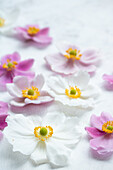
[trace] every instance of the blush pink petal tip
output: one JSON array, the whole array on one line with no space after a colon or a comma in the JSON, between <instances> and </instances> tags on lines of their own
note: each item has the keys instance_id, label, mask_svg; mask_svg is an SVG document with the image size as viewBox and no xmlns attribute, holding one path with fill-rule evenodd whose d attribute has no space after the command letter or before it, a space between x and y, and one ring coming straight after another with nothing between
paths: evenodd
<instances>
[{"instance_id":1,"label":"blush pink petal tip","mask_svg":"<svg viewBox=\"0 0 113 170\"><path fill-rule=\"evenodd\" d=\"M104 112L102 112L100 116L92 115L90 120L91 126L92 127L86 127L85 129L90 137L93 138L90 141L90 146L92 150L93 156L99 159L106 159L110 157L112 155L113 151L113 134L111 133L112 134L107 133L102 130L102 125L108 121L113 121L113 117L108 113Z\"/></svg>"},{"instance_id":2,"label":"blush pink petal tip","mask_svg":"<svg viewBox=\"0 0 113 170\"><path fill-rule=\"evenodd\" d=\"M5 121L8 115L7 112L8 114L8 104L4 102L0 101L0 141L2 139L3 135L1 130L3 130L7 125L7 123Z\"/></svg>"},{"instance_id":3,"label":"blush pink petal tip","mask_svg":"<svg viewBox=\"0 0 113 170\"><path fill-rule=\"evenodd\" d=\"M30 70L33 65L34 61L34 59L29 59L21 61L21 58L18 52L14 52L13 54L9 54L5 56L2 57L0 61L0 90L6 91L6 85L7 83L11 83L13 82L13 78L16 76L21 75L26 76L31 79L32 78L34 78L35 74L34 72L30 71ZM3 68L3 66L5 63L7 67L8 64L8 59L14 66L13 61L14 63L17 62L17 64L16 64L14 69L13 67L10 71L6 68Z\"/></svg>"},{"instance_id":4,"label":"blush pink petal tip","mask_svg":"<svg viewBox=\"0 0 113 170\"><path fill-rule=\"evenodd\" d=\"M47 26L47 28L40 29L39 26L40 25L28 25L24 27L19 27L15 28L15 29L17 33L18 34L23 38L26 40L30 40L34 41L38 45L42 47L48 45L52 42L52 37L49 37L49 30L50 30ZM38 28L41 30L36 34L31 36L32 35L28 34L27 30L29 27L33 27Z\"/></svg>"},{"instance_id":5,"label":"blush pink petal tip","mask_svg":"<svg viewBox=\"0 0 113 170\"><path fill-rule=\"evenodd\" d=\"M108 83L112 85L113 83L113 75L109 75L105 74L103 76L103 80L107 81Z\"/></svg>"},{"instance_id":6,"label":"blush pink petal tip","mask_svg":"<svg viewBox=\"0 0 113 170\"><path fill-rule=\"evenodd\" d=\"M59 51L59 53L53 54L46 56L45 55L45 60L50 69L55 72L59 74L66 75L68 75L76 73L81 70L85 71L92 75L95 73L96 69L97 66L100 61L100 53L96 50L93 49L84 51L83 53L81 50L82 55L80 60L71 61L73 60L71 59L67 59L64 55L66 54L66 50L68 50L70 48L80 50L79 47L78 47L74 45L63 42L62 42L58 44L57 43L57 47Z\"/></svg>"}]
</instances>

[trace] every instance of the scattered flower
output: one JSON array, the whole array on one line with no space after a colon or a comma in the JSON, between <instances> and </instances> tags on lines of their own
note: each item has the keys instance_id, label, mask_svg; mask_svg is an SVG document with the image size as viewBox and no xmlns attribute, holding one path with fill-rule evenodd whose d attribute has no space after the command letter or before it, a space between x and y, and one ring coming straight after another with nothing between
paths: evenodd
<instances>
[{"instance_id":1,"label":"scattered flower","mask_svg":"<svg viewBox=\"0 0 113 170\"><path fill-rule=\"evenodd\" d=\"M48 91L51 96L53 96L55 101L59 101L61 103L66 106L74 107L85 108L92 107L94 104L94 98L99 95L99 91L98 87L90 83L89 84L90 77L88 73L86 72L79 72L78 74L69 76L63 78L59 76L57 77L51 76L47 82L49 89Z\"/></svg>"},{"instance_id":2,"label":"scattered flower","mask_svg":"<svg viewBox=\"0 0 113 170\"><path fill-rule=\"evenodd\" d=\"M44 77L41 75L37 75L35 79L33 80L29 80L27 77L23 76L18 76L13 79L13 83L11 84L7 84L7 89L10 95L14 97L14 99L9 103L12 105L22 107L29 104L38 104L38 105L46 103L53 101L53 98L48 95L47 92L43 91L42 88L44 84Z\"/></svg>"},{"instance_id":3,"label":"scattered flower","mask_svg":"<svg viewBox=\"0 0 113 170\"><path fill-rule=\"evenodd\" d=\"M103 112L102 111L101 116L92 115L90 121L91 127L86 127L85 129L90 137L93 138L90 141L90 146L93 151L95 151L94 154L100 158L106 158L110 156L113 152L113 117L108 113Z\"/></svg>"},{"instance_id":4,"label":"scattered flower","mask_svg":"<svg viewBox=\"0 0 113 170\"><path fill-rule=\"evenodd\" d=\"M8 83L12 83L13 82L13 78L16 76L21 75L28 76L26 77L33 78L35 75L35 73L28 70L32 67L32 66L34 62L34 59L29 59L21 61L19 60L21 60L20 55L16 52L12 53L14 54L7 54L7 55L2 57L0 63L1 61L0 68L0 84L1 88L6 88L6 84Z\"/></svg>"},{"instance_id":5,"label":"scattered flower","mask_svg":"<svg viewBox=\"0 0 113 170\"><path fill-rule=\"evenodd\" d=\"M7 125L7 122L6 124L5 120L8 115L7 113L8 111L8 104L4 102L0 101L0 140L1 140L3 136L2 131Z\"/></svg>"},{"instance_id":6,"label":"scattered flower","mask_svg":"<svg viewBox=\"0 0 113 170\"><path fill-rule=\"evenodd\" d=\"M0 33L3 34L10 35L12 33L14 25L15 25L18 19L19 15L19 9L13 9L13 10L9 12L4 10L0 10Z\"/></svg>"},{"instance_id":7,"label":"scattered flower","mask_svg":"<svg viewBox=\"0 0 113 170\"><path fill-rule=\"evenodd\" d=\"M81 51L79 47L77 47L77 46L62 42L57 45L58 50L59 48L59 53L49 55L45 57L45 59L48 65L50 66L51 70L62 75L68 75L76 73L81 70L86 71L89 73L94 73L96 69L96 65L99 63L100 57L100 53L97 51L93 49L89 49L85 51Z\"/></svg>"},{"instance_id":8,"label":"scattered flower","mask_svg":"<svg viewBox=\"0 0 113 170\"><path fill-rule=\"evenodd\" d=\"M15 28L15 29L19 35L23 38L27 40L31 40L41 45L47 45L51 43L52 42L52 38L48 36L49 30L49 28L44 28L42 29L38 26L40 25L28 25L24 27L19 27Z\"/></svg>"},{"instance_id":9,"label":"scattered flower","mask_svg":"<svg viewBox=\"0 0 113 170\"><path fill-rule=\"evenodd\" d=\"M36 164L49 163L53 166L56 167L63 166L67 165L72 149L75 145L79 141L81 136L81 132L79 129L78 123L78 119L76 118L69 118L65 117L63 113L59 113L55 112L57 113L52 113L46 114L46 116L42 118L38 116L33 117L33 116L26 117L20 114L19 115L11 116L7 118L8 127L5 129L4 133L9 143L13 145L13 151L18 151L25 155L30 155L30 159L32 159Z\"/></svg>"}]
</instances>

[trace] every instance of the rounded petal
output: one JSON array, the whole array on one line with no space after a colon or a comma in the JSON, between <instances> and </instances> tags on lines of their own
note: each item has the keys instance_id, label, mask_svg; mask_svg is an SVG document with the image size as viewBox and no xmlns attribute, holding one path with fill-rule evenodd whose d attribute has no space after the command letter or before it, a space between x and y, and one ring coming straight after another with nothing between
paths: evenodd
<instances>
[{"instance_id":1,"label":"rounded petal","mask_svg":"<svg viewBox=\"0 0 113 170\"><path fill-rule=\"evenodd\" d=\"M97 129L94 127L86 127L85 130L87 131L88 135L92 137L93 138L95 138L105 135L106 133Z\"/></svg>"},{"instance_id":2,"label":"rounded petal","mask_svg":"<svg viewBox=\"0 0 113 170\"><path fill-rule=\"evenodd\" d=\"M27 98L25 100L25 104L40 104L47 103L53 101L53 98L49 96L39 96L37 100L31 100Z\"/></svg>"},{"instance_id":3,"label":"rounded petal","mask_svg":"<svg viewBox=\"0 0 113 170\"><path fill-rule=\"evenodd\" d=\"M105 74L103 75L103 79L111 84L113 84L113 75L109 75Z\"/></svg>"},{"instance_id":4,"label":"rounded petal","mask_svg":"<svg viewBox=\"0 0 113 170\"><path fill-rule=\"evenodd\" d=\"M96 151L99 155L106 157L107 157L113 153L113 135L109 134L107 134L102 136L101 136L97 138L95 138L91 140L90 141L90 145L92 149Z\"/></svg>"},{"instance_id":5,"label":"rounded petal","mask_svg":"<svg viewBox=\"0 0 113 170\"><path fill-rule=\"evenodd\" d=\"M0 101L0 130L3 130L7 125L6 120L5 122L7 115L8 117L7 111L8 113L8 104L4 102Z\"/></svg>"},{"instance_id":6,"label":"rounded petal","mask_svg":"<svg viewBox=\"0 0 113 170\"><path fill-rule=\"evenodd\" d=\"M96 64L98 63L100 59L100 55L99 51L98 51L94 49L91 49L87 50L82 53L82 58L81 56L80 62L87 65Z\"/></svg>"},{"instance_id":7,"label":"rounded petal","mask_svg":"<svg viewBox=\"0 0 113 170\"><path fill-rule=\"evenodd\" d=\"M25 76L29 78L30 79L34 78L35 74L35 72L29 71L22 71L18 69L15 70L15 75L18 76Z\"/></svg>"},{"instance_id":8,"label":"rounded petal","mask_svg":"<svg viewBox=\"0 0 113 170\"><path fill-rule=\"evenodd\" d=\"M40 141L40 143L39 141L35 150L31 155L30 157L36 164L40 164L45 163L48 161L46 154L46 147L45 142Z\"/></svg>"},{"instance_id":9,"label":"rounded petal","mask_svg":"<svg viewBox=\"0 0 113 170\"><path fill-rule=\"evenodd\" d=\"M48 35L50 28L48 27L41 29L40 30L38 33L38 35Z\"/></svg>"},{"instance_id":10,"label":"rounded petal","mask_svg":"<svg viewBox=\"0 0 113 170\"><path fill-rule=\"evenodd\" d=\"M34 62L34 59L28 59L23 61L22 61L18 63L17 68L18 69L24 71L25 71L29 70L32 66Z\"/></svg>"},{"instance_id":11,"label":"rounded petal","mask_svg":"<svg viewBox=\"0 0 113 170\"><path fill-rule=\"evenodd\" d=\"M33 40L38 43L43 45L44 43L44 45L49 44L52 42L52 38L46 35L47 36L40 34L39 35L32 37L32 41Z\"/></svg>"},{"instance_id":12,"label":"rounded petal","mask_svg":"<svg viewBox=\"0 0 113 170\"><path fill-rule=\"evenodd\" d=\"M37 75L35 79L31 82L31 86L36 86L39 90L40 91L41 90L43 86L45 81L43 75L41 74L39 75Z\"/></svg>"},{"instance_id":13,"label":"rounded petal","mask_svg":"<svg viewBox=\"0 0 113 170\"><path fill-rule=\"evenodd\" d=\"M45 57L45 59L47 63L51 69L53 71L60 74L65 75L69 75L74 73L78 71L78 68L76 64L75 66L75 63L71 60L66 59L62 54L58 53L57 54L49 55Z\"/></svg>"},{"instance_id":14,"label":"rounded petal","mask_svg":"<svg viewBox=\"0 0 113 170\"><path fill-rule=\"evenodd\" d=\"M23 38L27 39L28 40L32 39L32 38L29 34L28 36L27 29L26 28L20 27L16 27L15 29L19 35Z\"/></svg>"},{"instance_id":15,"label":"rounded petal","mask_svg":"<svg viewBox=\"0 0 113 170\"><path fill-rule=\"evenodd\" d=\"M102 111L101 116L92 115L90 121L91 126L92 126L102 131L102 126L105 122L109 121L113 121L113 118L109 113L103 112Z\"/></svg>"},{"instance_id":16,"label":"rounded petal","mask_svg":"<svg viewBox=\"0 0 113 170\"><path fill-rule=\"evenodd\" d=\"M37 141L34 135L34 125L32 121L27 117L25 117L22 115L16 115L14 116L9 116L7 119L8 127L4 129L4 134L7 139L9 143L13 145L13 151L18 151L26 155L30 155L34 150L36 148L37 142Z\"/></svg>"},{"instance_id":17,"label":"rounded petal","mask_svg":"<svg viewBox=\"0 0 113 170\"><path fill-rule=\"evenodd\" d=\"M22 89L30 86L30 84L28 78L24 76L16 76L13 80L14 86L15 86L21 90L24 90Z\"/></svg>"},{"instance_id":18,"label":"rounded petal","mask_svg":"<svg viewBox=\"0 0 113 170\"><path fill-rule=\"evenodd\" d=\"M60 144L56 141L52 139L52 140L46 143L47 152L47 156L50 163L55 167L64 166L68 164L69 157L70 153L70 149L69 149L63 145Z\"/></svg>"},{"instance_id":19,"label":"rounded petal","mask_svg":"<svg viewBox=\"0 0 113 170\"><path fill-rule=\"evenodd\" d=\"M7 90L10 95L14 97L20 98L24 97L22 95L22 93L21 89L14 85L15 84L9 83L5 86L7 86Z\"/></svg>"}]
</instances>

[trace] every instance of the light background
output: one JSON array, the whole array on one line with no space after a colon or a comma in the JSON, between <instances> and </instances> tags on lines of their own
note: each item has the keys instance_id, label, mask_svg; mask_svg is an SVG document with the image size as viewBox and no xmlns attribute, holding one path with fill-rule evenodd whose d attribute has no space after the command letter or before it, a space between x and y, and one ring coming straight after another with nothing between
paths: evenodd
<instances>
[{"instance_id":1,"label":"light background","mask_svg":"<svg viewBox=\"0 0 113 170\"><path fill-rule=\"evenodd\" d=\"M111 74L113 71L113 0L60 0L7 0L0 0L0 9L8 9L20 7L21 11L21 14L17 25L21 26L27 24L36 23L44 27L49 26L51 30L50 29L50 34L53 38L53 43L45 49L39 49L35 46L29 43L22 42L12 37L6 37L0 35L0 56L17 51L21 54L22 59L33 58L35 59L35 63L33 69L37 73L43 73L46 79L53 73L47 70L45 66L44 56L50 53L53 53L57 51L54 44L55 42L63 40L71 42L78 46L82 48L94 47L100 50L102 54L102 63L98 68L96 74L92 79L93 82L101 88L101 94L99 95L99 99L92 111L85 113L80 117L82 130L84 126L88 126L90 115L94 113L98 115L103 111L110 112L113 116L113 91L104 89L103 84L102 75L105 73ZM113 157L110 159L105 161L99 160L94 159L91 154L89 148L89 143L86 132L83 130L83 136L81 140L72 153L70 160L70 165L67 167L59 168L59 170L102 170L113 169ZM18 152L14 153L12 152L12 148L4 138L0 143L0 170L48 170L52 168L48 164L44 164L39 166L35 166L29 159L29 157L24 156ZM0 92L0 100L8 102L11 99L7 92ZM53 114L55 107L52 108Z\"/></svg>"}]
</instances>

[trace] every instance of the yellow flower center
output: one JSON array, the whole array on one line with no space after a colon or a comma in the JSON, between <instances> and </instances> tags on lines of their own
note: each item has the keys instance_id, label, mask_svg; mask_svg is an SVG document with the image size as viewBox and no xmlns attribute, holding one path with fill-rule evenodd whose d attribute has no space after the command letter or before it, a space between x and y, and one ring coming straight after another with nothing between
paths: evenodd
<instances>
[{"instance_id":1,"label":"yellow flower center","mask_svg":"<svg viewBox=\"0 0 113 170\"><path fill-rule=\"evenodd\" d=\"M80 55L80 50L70 48L65 52L68 54L64 55L67 59L72 59L73 61L76 60L80 60L80 59L82 55L81 53Z\"/></svg>"},{"instance_id":2,"label":"yellow flower center","mask_svg":"<svg viewBox=\"0 0 113 170\"><path fill-rule=\"evenodd\" d=\"M37 34L40 30L39 28L33 27L29 27L27 31L29 35L33 35Z\"/></svg>"},{"instance_id":3,"label":"yellow flower center","mask_svg":"<svg viewBox=\"0 0 113 170\"><path fill-rule=\"evenodd\" d=\"M79 98L81 96L81 92L79 88L78 89L76 85L74 89L74 87L70 87L70 89L65 89L65 93L68 97L73 98Z\"/></svg>"},{"instance_id":4,"label":"yellow flower center","mask_svg":"<svg viewBox=\"0 0 113 170\"><path fill-rule=\"evenodd\" d=\"M11 70L16 68L17 63L18 64L16 61L12 61L11 63L11 59L7 59L7 63L4 63L2 67L6 69L8 70L6 71L11 71Z\"/></svg>"},{"instance_id":5,"label":"yellow flower center","mask_svg":"<svg viewBox=\"0 0 113 170\"><path fill-rule=\"evenodd\" d=\"M102 125L102 130L107 133L113 133L113 121L108 121Z\"/></svg>"},{"instance_id":6,"label":"yellow flower center","mask_svg":"<svg viewBox=\"0 0 113 170\"><path fill-rule=\"evenodd\" d=\"M40 92L37 90L39 89L33 86L31 87L33 88L27 88L24 90L22 90L22 93L23 97L28 98L31 100L35 100L39 97L37 96L40 96Z\"/></svg>"},{"instance_id":7,"label":"yellow flower center","mask_svg":"<svg viewBox=\"0 0 113 170\"><path fill-rule=\"evenodd\" d=\"M0 27L4 26L5 20L2 18L0 18Z\"/></svg>"},{"instance_id":8,"label":"yellow flower center","mask_svg":"<svg viewBox=\"0 0 113 170\"><path fill-rule=\"evenodd\" d=\"M34 130L35 137L36 137L40 140L44 141L51 137L53 133L53 128L50 126L43 127L41 126L37 126L39 127L35 127Z\"/></svg>"}]
</instances>

